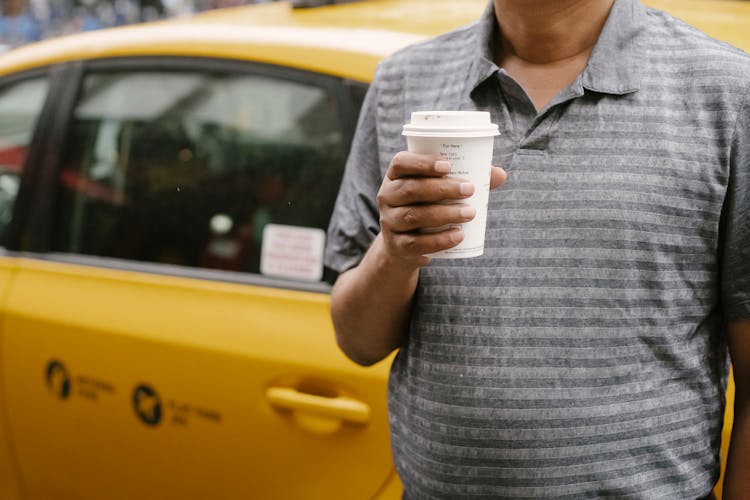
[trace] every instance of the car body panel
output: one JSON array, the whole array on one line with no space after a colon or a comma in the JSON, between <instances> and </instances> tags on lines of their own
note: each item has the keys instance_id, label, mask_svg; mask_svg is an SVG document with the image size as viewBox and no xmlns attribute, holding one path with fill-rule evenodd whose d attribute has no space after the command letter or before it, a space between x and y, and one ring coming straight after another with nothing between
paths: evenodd
<instances>
[{"instance_id":1,"label":"car body panel","mask_svg":"<svg viewBox=\"0 0 750 500\"><path fill-rule=\"evenodd\" d=\"M724 416L724 423L722 431L721 458L721 476L714 490L718 500L722 498L723 481L725 476L725 472L732 429L733 425L735 390L734 373L730 370L726 393L726 404Z\"/></svg>"},{"instance_id":2,"label":"car body panel","mask_svg":"<svg viewBox=\"0 0 750 500\"><path fill-rule=\"evenodd\" d=\"M750 51L750 30L748 30L748 19L750 15L750 3L744 1L730 0L647 0L642 3L663 10L698 28L711 36L741 48L746 51Z\"/></svg>"},{"instance_id":3,"label":"car body panel","mask_svg":"<svg viewBox=\"0 0 750 500\"><path fill-rule=\"evenodd\" d=\"M387 0L308 9L293 9L285 1L246 8L226 9L189 18L115 29L102 33L86 33L18 49L5 55L0 65L0 74L72 60L134 56L167 55L225 58L265 62L365 81L370 81L377 64L382 58L403 47L469 22L478 17L485 5L484 0L465 0L460 4L446 0L414 1Z\"/></svg>"},{"instance_id":4,"label":"car body panel","mask_svg":"<svg viewBox=\"0 0 750 500\"><path fill-rule=\"evenodd\" d=\"M485 0L464 0L460 3L449 0L373 0L340 5L295 10L286 2L277 2L245 8L225 9L191 17L92 33L85 33L17 49L5 54L0 62L0 75L70 60L154 55L205 56L265 62L325 73L369 82L379 60L400 48L468 23L480 15L486 4ZM668 11L703 30L708 34L742 47L750 45L750 37L744 20L750 15L750 5L732 0L646 0L647 5Z\"/></svg>"},{"instance_id":5,"label":"car body panel","mask_svg":"<svg viewBox=\"0 0 750 500\"><path fill-rule=\"evenodd\" d=\"M20 500L21 494L19 487L19 477L11 435L7 419L8 411L5 396L5 378L0 375L0 498L7 500ZM8 289L10 288L15 261L5 257L0 248L0 311L5 301ZM4 326L0 315L0 361L3 357L4 350Z\"/></svg>"},{"instance_id":6,"label":"car body panel","mask_svg":"<svg viewBox=\"0 0 750 500\"><path fill-rule=\"evenodd\" d=\"M63 500L112 499L227 498L369 498L380 489L393 471L389 452L384 387L387 365L365 371L344 359L332 336L326 295L105 269L22 258L5 313L6 347L2 361L8 415L29 500L56 499ZM346 398L366 404L370 413L362 420L341 418L301 407L298 411L275 406L267 397L271 388L295 390L327 400ZM134 400L137 387L144 397Z\"/></svg>"},{"instance_id":7,"label":"car body panel","mask_svg":"<svg viewBox=\"0 0 750 500\"><path fill-rule=\"evenodd\" d=\"M221 498L401 498L401 486L391 464L385 402L386 378L392 357L368 369L355 366L338 351L328 313L328 287L223 274L200 273L175 266L134 264L84 257L74 263L64 255L11 253L0 257L0 487L0 498L16 500L22 479L27 500ZM376 0L308 9L292 9L286 1L215 11L187 18L71 36L10 51L0 57L0 77L48 69L67 62L102 60L126 61L140 57L177 57L201 61L221 59L278 65L369 83L379 61L393 51L477 19L487 3L483 0ZM722 0L648 0L646 4L668 11L721 39L750 50L750 3ZM731 430L733 385L730 381L722 451L724 460Z\"/></svg>"}]
</instances>

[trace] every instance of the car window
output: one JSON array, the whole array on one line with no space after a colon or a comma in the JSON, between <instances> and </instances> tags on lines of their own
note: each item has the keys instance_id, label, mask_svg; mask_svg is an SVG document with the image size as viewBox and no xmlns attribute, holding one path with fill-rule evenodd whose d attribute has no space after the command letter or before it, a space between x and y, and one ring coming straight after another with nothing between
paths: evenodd
<instances>
[{"instance_id":1,"label":"car window","mask_svg":"<svg viewBox=\"0 0 750 500\"><path fill-rule=\"evenodd\" d=\"M59 176L60 197L53 246L56 251L243 272L314 281L321 279L324 235L347 153L335 97L329 87L264 75L165 71L161 72L111 72L86 75Z\"/></svg>"},{"instance_id":2,"label":"car window","mask_svg":"<svg viewBox=\"0 0 750 500\"><path fill-rule=\"evenodd\" d=\"M28 147L31 141L34 130L47 94L49 83L47 77L38 77L4 85L0 84L0 242L2 242L4 234L10 222L14 203L20 187L20 180L27 154Z\"/></svg>"}]
</instances>

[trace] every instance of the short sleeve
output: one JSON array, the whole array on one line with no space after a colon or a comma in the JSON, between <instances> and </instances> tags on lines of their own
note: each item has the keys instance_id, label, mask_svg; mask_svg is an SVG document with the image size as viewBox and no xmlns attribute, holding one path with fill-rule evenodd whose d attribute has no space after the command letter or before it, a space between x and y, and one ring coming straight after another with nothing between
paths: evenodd
<instances>
[{"instance_id":1,"label":"short sleeve","mask_svg":"<svg viewBox=\"0 0 750 500\"><path fill-rule=\"evenodd\" d=\"M325 255L325 266L339 274L357 265L379 232L379 214L376 197L382 180L380 170L377 124L378 80L377 74L365 97L340 188L328 228Z\"/></svg>"},{"instance_id":2,"label":"short sleeve","mask_svg":"<svg viewBox=\"0 0 750 500\"><path fill-rule=\"evenodd\" d=\"M750 94L750 90L745 96L744 102L737 119L732 141L730 155L730 174L724 206L723 221L722 257L721 262L723 312L727 321L750 319Z\"/></svg>"}]
</instances>

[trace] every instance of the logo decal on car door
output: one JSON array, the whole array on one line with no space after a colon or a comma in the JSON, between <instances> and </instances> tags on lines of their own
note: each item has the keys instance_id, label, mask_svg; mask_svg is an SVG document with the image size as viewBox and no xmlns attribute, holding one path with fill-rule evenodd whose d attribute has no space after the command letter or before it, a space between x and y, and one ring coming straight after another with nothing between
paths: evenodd
<instances>
[{"instance_id":1,"label":"logo decal on car door","mask_svg":"<svg viewBox=\"0 0 750 500\"><path fill-rule=\"evenodd\" d=\"M45 377L47 386L51 392L61 399L64 400L70 396L71 390L71 379L64 365L58 360L53 359L48 362L46 369L46 373Z\"/></svg>"},{"instance_id":2,"label":"logo decal on car door","mask_svg":"<svg viewBox=\"0 0 750 500\"><path fill-rule=\"evenodd\" d=\"M140 384L134 389L132 397L132 402L135 413L144 424L151 426L155 426L160 423L162 416L162 408L161 401L157 392L150 386L146 384Z\"/></svg>"}]
</instances>

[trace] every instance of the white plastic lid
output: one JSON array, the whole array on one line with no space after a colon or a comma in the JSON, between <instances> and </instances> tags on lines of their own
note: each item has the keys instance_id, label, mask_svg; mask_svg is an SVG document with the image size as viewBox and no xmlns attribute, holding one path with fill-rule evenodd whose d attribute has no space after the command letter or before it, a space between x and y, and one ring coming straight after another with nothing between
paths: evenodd
<instances>
[{"instance_id":1,"label":"white plastic lid","mask_svg":"<svg viewBox=\"0 0 750 500\"><path fill-rule=\"evenodd\" d=\"M498 125L491 123L490 113L485 111L419 111L411 113L411 121L403 126L403 135L414 136L435 137L439 136L448 137L486 137L499 135Z\"/></svg>"}]
</instances>

